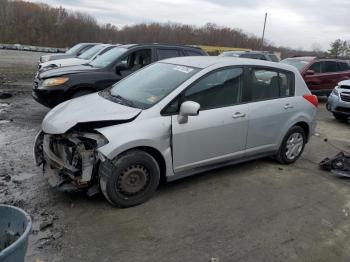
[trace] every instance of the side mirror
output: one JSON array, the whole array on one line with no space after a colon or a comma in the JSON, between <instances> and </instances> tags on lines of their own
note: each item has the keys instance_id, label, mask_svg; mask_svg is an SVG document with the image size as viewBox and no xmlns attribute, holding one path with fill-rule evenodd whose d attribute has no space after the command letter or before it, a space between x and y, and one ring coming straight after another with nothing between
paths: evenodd
<instances>
[{"instance_id":1,"label":"side mirror","mask_svg":"<svg viewBox=\"0 0 350 262\"><path fill-rule=\"evenodd\" d=\"M316 74L315 73L315 71L313 70L307 70L305 75L309 75L308 76Z\"/></svg>"},{"instance_id":2,"label":"side mirror","mask_svg":"<svg viewBox=\"0 0 350 262\"><path fill-rule=\"evenodd\" d=\"M126 70L128 69L128 65L120 62L116 65L115 69L116 73L120 75L120 73L121 71Z\"/></svg>"},{"instance_id":3,"label":"side mirror","mask_svg":"<svg viewBox=\"0 0 350 262\"><path fill-rule=\"evenodd\" d=\"M178 117L178 122L179 124L183 124L188 122L188 116L196 116L199 114L200 106L201 105L196 102L190 101L186 101L181 104Z\"/></svg>"}]
</instances>

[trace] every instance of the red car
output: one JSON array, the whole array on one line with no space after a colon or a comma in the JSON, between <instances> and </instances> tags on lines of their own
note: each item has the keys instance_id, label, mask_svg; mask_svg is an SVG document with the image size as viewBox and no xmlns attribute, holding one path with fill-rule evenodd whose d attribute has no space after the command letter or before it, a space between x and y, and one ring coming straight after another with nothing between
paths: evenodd
<instances>
[{"instance_id":1,"label":"red car","mask_svg":"<svg viewBox=\"0 0 350 262\"><path fill-rule=\"evenodd\" d=\"M291 58L288 58L281 61L283 63L289 64L297 67L304 79L308 87L313 94L320 95L329 95L335 87L340 81L350 79L350 67L349 63L343 60L331 59L319 59L315 57L295 57Z\"/></svg>"}]
</instances>

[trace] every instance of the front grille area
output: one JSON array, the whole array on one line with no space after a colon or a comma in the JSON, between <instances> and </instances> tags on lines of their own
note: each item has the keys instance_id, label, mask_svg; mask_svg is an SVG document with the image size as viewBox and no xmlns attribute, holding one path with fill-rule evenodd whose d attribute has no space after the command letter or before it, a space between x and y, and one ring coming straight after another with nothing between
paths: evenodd
<instances>
[{"instance_id":1,"label":"front grille area","mask_svg":"<svg viewBox=\"0 0 350 262\"><path fill-rule=\"evenodd\" d=\"M346 113L350 114L350 108L342 107L337 107L335 110L338 112Z\"/></svg>"},{"instance_id":2,"label":"front grille area","mask_svg":"<svg viewBox=\"0 0 350 262\"><path fill-rule=\"evenodd\" d=\"M350 102L350 92L342 92L340 95L342 101L346 102Z\"/></svg>"}]
</instances>

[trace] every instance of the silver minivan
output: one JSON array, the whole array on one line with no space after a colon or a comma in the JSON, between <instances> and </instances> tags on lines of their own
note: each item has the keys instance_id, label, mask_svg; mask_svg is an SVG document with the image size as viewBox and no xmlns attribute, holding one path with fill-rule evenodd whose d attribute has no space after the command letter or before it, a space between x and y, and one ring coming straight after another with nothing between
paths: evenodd
<instances>
[{"instance_id":1,"label":"silver minivan","mask_svg":"<svg viewBox=\"0 0 350 262\"><path fill-rule=\"evenodd\" d=\"M297 69L289 65L249 59L218 57L183 57L164 60L150 65L119 82L107 90L67 101L57 106L49 112L43 121L42 130L36 137L34 152L37 165L43 165L44 173L51 185L62 191L86 190L90 195L101 191L111 204L122 207L130 207L144 202L154 194L161 180L171 181L187 176L219 167L268 156L274 156L280 163L289 164L297 160L315 129L315 118L318 104L317 97L311 94Z\"/></svg>"}]
</instances>

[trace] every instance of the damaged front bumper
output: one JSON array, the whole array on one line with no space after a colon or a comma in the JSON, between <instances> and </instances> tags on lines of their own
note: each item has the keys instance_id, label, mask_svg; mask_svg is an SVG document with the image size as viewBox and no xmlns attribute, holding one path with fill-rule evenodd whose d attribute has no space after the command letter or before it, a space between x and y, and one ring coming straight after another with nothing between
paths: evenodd
<instances>
[{"instance_id":1,"label":"damaged front bumper","mask_svg":"<svg viewBox=\"0 0 350 262\"><path fill-rule=\"evenodd\" d=\"M97 173L99 163L103 156L96 149L104 145L108 142L100 133L75 132L59 135L46 134L41 131L36 137L34 147L34 157L35 161L38 166L42 165L44 174L51 186L56 188L61 191L77 191L96 187L91 191L98 191L98 182L96 173Z\"/></svg>"}]
</instances>

